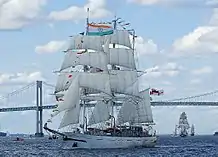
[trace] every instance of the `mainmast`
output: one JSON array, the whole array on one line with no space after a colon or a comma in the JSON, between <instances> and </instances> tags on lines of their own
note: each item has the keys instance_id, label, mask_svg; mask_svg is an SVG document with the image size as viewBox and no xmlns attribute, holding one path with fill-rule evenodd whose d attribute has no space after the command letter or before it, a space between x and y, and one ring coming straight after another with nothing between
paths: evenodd
<instances>
[{"instance_id":1,"label":"mainmast","mask_svg":"<svg viewBox=\"0 0 218 157\"><path fill-rule=\"evenodd\" d=\"M85 106L86 102L85 99L83 102L82 115L83 128L83 132L84 130L87 131L85 128L87 128L87 118L85 114L87 113L85 112L86 108ZM87 8L87 12L86 25L86 30L85 35L88 35L89 29L89 8ZM84 65L83 68L84 72L87 72L89 69L87 65ZM83 88L83 93L85 96L87 92L87 88ZM84 50L87 51L89 50Z\"/></svg>"}]
</instances>

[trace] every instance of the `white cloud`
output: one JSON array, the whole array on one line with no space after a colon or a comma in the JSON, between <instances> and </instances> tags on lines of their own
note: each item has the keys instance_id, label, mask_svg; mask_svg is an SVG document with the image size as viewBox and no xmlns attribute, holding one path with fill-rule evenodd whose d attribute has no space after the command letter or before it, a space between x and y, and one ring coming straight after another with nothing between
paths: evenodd
<instances>
[{"instance_id":1,"label":"white cloud","mask_svg":"<svg viewBox=\"0 0 218 157\"><path fill-rule=\"evenodd\" d=\"M218 1L216 0L190 0L192 1L188 0L127 0L127 2L136 3L136 4L145 5L158 5L174 7L209 7L214 8L218 6Z\"/></svg>"},{"instance_id":2,"label":"white cloud","mask_svg":"<svg viewBox=\"0 0 218 157\"><path fill-rule=\"evenodd\" d=\"M9 73L4 74L0 74L0 85L5 85L22 84L29 83L33 82L37 80L40 80L45 81L45 78L43 77L41 72L37 71L36 72L28 73L25 72L21 73L17 73L13 74Z\"/></svg>"},{"instance_id":3,"label":"white cloud","mask_svg":"<svg viewBox=\"0 0 218 157\"><path fill-rule=\"evenodd\" d=\"M52 53L65 50L67 43L67 41L52 41L48 42L48 43L44 45L36 46L35 51L37 53Z\"/></svg>"},{"instance_id":4,"label":"white cloud","mask_svg":"<svg viewBox=\"0 0 218 157\"><path fill-rule=\"evenodd\" d=\"M218 29L216 28L218 27L205 26L203 27L199 27L197 28L192 32L179 39L175 40L175 41L172 46L171 51L173 55L180 55L178 56L187 55L192 55L207 54L214 53L218 52L218 47L216 42L218 38L217 37L213 38L208 38L208 33L210 33Z\"/></svg>"},{"instance_id":5,"label":"white cloud","mask_svg":"<svg viewBox=\"0 0 218 157\"><path fill-rule=\"evenodd\" d=\"M199 69L196 69L191 72L192 74L197 75L208 74L213 72L213 68L209 66L206 66Z\"/></svg>"},{"instance_id":6,"label":"white cloud","mask_svg":"<svg viewBox=\"0 0 218 157\"><path fill-rule=\"evenodd\" d=\"M157 45L150 39L147 40L143 38L140 36L136 38L135 42L135 46L136 52L140 55L156 54L159 52Z\"/></svg>"},{"instance_id":7,"label":"white cloud","mask_svg":"<svg viewBox=\"0 0 218 157\"><path fill-rule=\"evenodd\" d=\"M131 2L143 5L152 5L157 4L163 2L163 0L128 0L126 1Z\"/></svg>"},{"instance_id":8,"label":"white cloud","mask_svg":"<svg viewBox=\"0 0 218 157\"><path fill-rule=\"evenodd\" d=\"M43 6L46 5L46 1L48 0L12 0L0 0L0 29L17 29L21 28L26 25L30 23L32 20L37 18Z\"/></svg>"},{"instance_id":9,"label":"white cloud","mask_svg":"<svg viewBox=\"0 0 218 157\"><path fill-rule=\"evenodd\" d=\"M157 78L161 76L167 76L172 77L178 75L183 69L184 71L184 68L176 63L172 62L170 62L166 64L161 66L156 66L152 68L150 68L146 70L147 74L145 74L145 77L153 78Z\"/></svg>"},{"instance_id":10,"label":"white cloud","mask_svg":"<svg viewBox=\"0 0 218 157\"><path fill-rule=\"evenodd\" d=\"M106 17L111 15L110 10L109 12L106 8L106 0L88 0L88 3L82 7L75 6L71 6L68 8L64 10L58 11L54 11L49 14L48 18L52 20L72 20L77 21L83 19L87 17L87 8L90 8L90 18L101 18Z\"/></svg>"}]
</instances>

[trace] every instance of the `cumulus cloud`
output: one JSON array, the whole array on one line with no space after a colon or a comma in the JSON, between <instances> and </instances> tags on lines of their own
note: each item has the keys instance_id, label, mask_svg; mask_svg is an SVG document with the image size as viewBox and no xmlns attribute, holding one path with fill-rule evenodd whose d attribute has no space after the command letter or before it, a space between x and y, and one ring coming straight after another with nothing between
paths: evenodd
<instances>
[{"instance_id":1,"label":"cumulus cloud","mask_svg":"<svg viewBox=\"0 0 218 157\"><path fill-rule=\"evenodd\" d=\"M147 74L145 74L145 77L149 77L156 78L162 76L167 76L171 77L176 76L183 70L185 69L180 65L177 65L179 64L172 62L168 62L170 63L167 63L161 66L156 66L152 68L150 68L146 70Z\"/></svg>"},{"instance_id":2,"label":"cumulus cloud","mask_svg":"<svg viewBox=\"0 0 218 157\"><path fill-rule=\"evenodd\" d=\"M206 54L217 53L218 51L218 47L216 42L218 38L212 35L209 38L209 36L212 32L217 30L217 27L205 26L201 27L196 28L193 32L192 32L187 35L186 35L179 39L175 40L175 41L172 46L171 51L173 55L196 55Z\"/></svg>"},{"instance_id":3,"label":"cumulus cloud","mask_svg":"<svg viewBox=\"0 0 218 157\"><path fill-rule=\"evenodd\" d=\"M83 6L84 7L75 6L71 6L68 8L64 10L58 11L53 11L49 14L48 18L51 20L63 21L64 20L72 20L77 21L83 19L87 17L87 8L90 8L90 18L101 18L106 17L111 15L111 13L110 11L106 9L106 0L88 0L88 3Z\"/></svg>"},{"instance_id":4,"label":"cumulus cloud","mask_svg":"<svg viewBox=\"0 0 218 157\"><path fill-rule=\"evenodd\" d=\"M37 53L41 53L39 54L44 53L52 53L65 50L67 43L67 41L52 41L48 42L48 43L44 45L40 45L35 47L35 52Z\"/></svg>"},{"instance_id":5,"label":"cumulus cloud","mask_svg":"<svg viewBox=\"0 0 218 157\"><path fill-rule=\"evenodd\" d=\"M154 40L149 39L147 40L140 36L136 38L135 43L135 48L138 54L141 55L156 54L159 52L158 47L153 41Z\"/></svg>"},{"instance_id":6,"label":"cumulus cloud","mask_svg":"<svg viewBox=\"0 0 218 157\"><path fill-rule=\"evenodd\" d=\"M198 75L209 74L213 72L213 68L209 66L204 66L206 67L201 67L203 68L196 69L190 72L194 75Z\"/></svg>"},{"instance_id":7,"label":"cumulus cloud","mask_svg":"<svg viewBox=\"0 0 218 157\"><path fill-rule=\"evenodd\" d=\"M127 2L134 3L141 5L159 5L173 7L209 7L214 8L218 7L218 1L216 0L127 0Z\"/></svg>"},{"instance_id":8,"label":"cumulus cloud","mask_svg":"<svg viewBox=\"0 0 218 157\"><path fill-rule=\"evenodd\" d=\"M0 29L17 29L21 28L30 23L30 22L38 17L39 17L42 7L46 5L46 1L48 0L12 0L0 0Z\"/></svg>"},{"instance_id":9,"label":"cumulus cloud","mask_svg":"<svg viewBox=\"0 0 218 157\"><path fill-rule=\"evenodd\" d=\"M20 84L24 84L33 82L37 80L40 80L45 81L45 78L43 77L41 72L37 71L35 72L29 73L25 72L19 73L10 73L0 74L0 85L9 85Z\"/></svg>"}]
</instances>

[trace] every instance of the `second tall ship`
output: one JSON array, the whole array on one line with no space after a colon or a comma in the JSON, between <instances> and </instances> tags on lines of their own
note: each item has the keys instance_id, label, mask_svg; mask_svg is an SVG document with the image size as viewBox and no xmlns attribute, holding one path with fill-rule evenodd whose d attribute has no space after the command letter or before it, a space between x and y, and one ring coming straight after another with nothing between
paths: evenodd
<instances>
[{"instance_id":1,"label":"second tall ship","mask_svg":"<svg viewBox=\"0 0 218 157\"><path fill-rule=\"evenodd\" d=\"M54 109L51 117L44 126L45 130L63 137L63 140L75 148L117 148L140 147L155 147L157 139L156 134L153 128L154 122L151 107L149 89L139 90L139 78L143 73L137 70L135 60L135 53L134 49L135 41L135 34L134 30L127 30L124 25L120 25L119 18L107 23L90 23L87 17L87 29L86 33L81 33L72 37L67 50L66 51L64 60L61 66L55 90L55 94L58 107ZM48 127L49 122L52 122L56 116L65 113L58 128L64 131L58 131ZM133 43L129 42L131 36Z\"/></svg>"},{"instance_id":2,"label":"second tall ship","mask_svg":"<svg viewBox=\"0 0 218 157\"><path fill-rule=\"evenodd\" d=\"M189 136L194 136L195 134L195 129L193 123L191 127L190 126L188 122L188 120L187 116L185 112L181 112L183 113L181 114L179 120L179 124L175 126L175 129L174 136L178 136L185 137L191 135Z\"/></svg>"}]
</instances>

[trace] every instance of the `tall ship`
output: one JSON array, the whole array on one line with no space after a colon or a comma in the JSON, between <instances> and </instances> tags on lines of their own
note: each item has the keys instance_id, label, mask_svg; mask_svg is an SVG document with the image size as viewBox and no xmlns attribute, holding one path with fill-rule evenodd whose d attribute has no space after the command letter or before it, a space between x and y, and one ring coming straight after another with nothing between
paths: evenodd
<instances>
[{"instance_id":1,"label":"tall ship","mask_svg":"<svg viewBox=\"0 0 218 157\"><path fill-rule=\"evenodd\" d=\"M178 126L179 134L181 137L185 137L188 136L189 129L190 127L188 121L187 116L185 112L182 112L181 116L180 114L179 122Z\"/></svg>"},{"instance_id":2,"label":"tall ship","mask_svg":"<svg viewBox=\"0 0 218 157\"><path fill-rule=\"evenodd\" d=\"M65 56L60 69L54 94L57 102L57 108L52 111L51 118L44 124L44 129L54 134L58 135L68 144L75 148L87 148L91 149L98 148L118 148L141 147L154 147L157 141L156 132L153 127L155 125L151 108L149 88L139 91L139 77L143 75L144 71L139 71L136 66L136 53L134 49L136 35L134 30L128 30L129 23L123 24L119 17L110 22L100 23L90 23L87 16L87 25L86 32L79 33L71 37L68 48L65 52ZM53 129L48 126L57 116L63 114L63 116L58 129ZM132 37L132 44L130 40Z\"/></svg>"},{"instance_id":3,"label":"tall ship","mask_svg":"<svg viewBox=\"0 0 218 157\"><path fill-rule=\"evenodd\" d=\"M175 127L174 131L172 135L172 137L177 137L178 135L178 125L175 125Z\"/></svg>"},{"instance_id":4,"label":"tall ship","mask_svg":"<svg viewBox=\"0 0 218 157\"><path fill-rule=\"evenodd\" d=\"M193 124L192 124L191 129L191 131L190 135L193 136L195 135L195 129Z\"/></svg>"}]
</instances>

